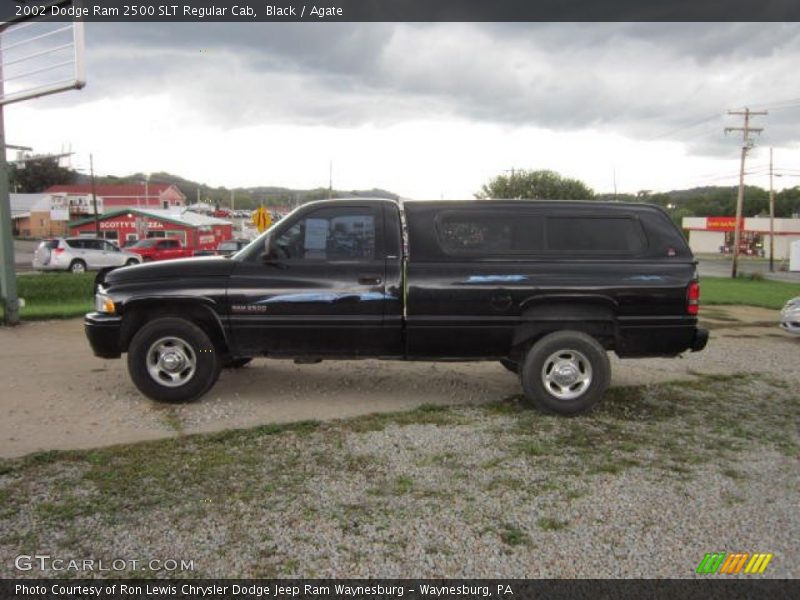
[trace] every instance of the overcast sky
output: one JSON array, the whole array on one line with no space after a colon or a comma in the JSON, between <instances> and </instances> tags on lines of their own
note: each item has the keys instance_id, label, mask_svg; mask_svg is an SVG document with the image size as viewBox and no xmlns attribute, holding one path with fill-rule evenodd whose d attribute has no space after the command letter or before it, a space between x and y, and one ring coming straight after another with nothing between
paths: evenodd
<instances>
[{"instance_id":1,"label":"overcast sky","mask_svg":"<svg viewBox=\"0 0 800 600\"><path fill-rule=\"evenodd\" d=\"M550 169L584 181L599 192L627 192L645 189L661 191L699 185L735 185L738 181L740 135L723 135L725 126L742 126L741 117L727 116L727 110L769 108L769 116L754 118L753 125L766 128L748 159L749 183L767 186L768 146L775 147L775 163L787 176L775 180L778 188L800 184L787 168L800 174L800 24L369 24L304 23L300 24L91 24L86 25L87 86L83 89L10 106L6 110L7 142L34 147L35 152L57 152L71 144L74 167L88 167L88 153L93 152L96 171L103 174L167 171L215 186L277 185L300 188L328 186L329 161L333 160L333 184L338 189L384 188L410 198L471 197L488 179L508 169Z\"/></svg>"}]
</instances>

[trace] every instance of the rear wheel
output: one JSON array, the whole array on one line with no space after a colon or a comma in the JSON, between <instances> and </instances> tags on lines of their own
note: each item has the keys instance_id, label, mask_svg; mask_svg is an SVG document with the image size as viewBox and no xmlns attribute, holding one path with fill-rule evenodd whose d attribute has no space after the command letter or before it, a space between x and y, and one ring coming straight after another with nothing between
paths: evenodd
<instances>
[{"instance_id":1,"label":"rear wheel","mask_svg":"<svg viewBox=\"0 0 800 600\"><path fill-rule=\"evenodd\" d=\"M128 352L128 369L133 382L142 393L154 400L162 402L184 402L196 399L213 386L219 376L221 363L215 348L206 332L192 322L180 318L166 317L154 320L140 329L131 341Z\"/></svg>"},{"instance_id":2,"label":"rear wheel","mask_svg":"<svg viewBox=\"0 0 800 600\"><path fill-rule=\"evenodd\" d=\"M84 273L86 270L86 264L83 260L75 259L70 264L69 268L70 272L75 273Z\"/></svg>"},{"instance_id":3,"label":"rear wheel","mask_svg":"<svg viewBox=\"0 0 800 600\"><path fill-rule=\"evenodd\" d=\"M540 410L566 415L575 415L589 410L597 404L610 383L610 365L606 351L594 338L584 333L575 331L558 331L543 337L529 351L521 366L521 380L526 396Z\"/></svg>"}]
</instances>

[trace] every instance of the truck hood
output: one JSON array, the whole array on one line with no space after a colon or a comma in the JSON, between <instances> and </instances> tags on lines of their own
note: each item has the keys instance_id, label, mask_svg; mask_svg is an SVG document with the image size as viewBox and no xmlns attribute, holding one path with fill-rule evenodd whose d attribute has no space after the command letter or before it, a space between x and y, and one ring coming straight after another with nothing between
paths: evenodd
<instances>
[{"instance_id":1,"label":"truck hood","mask_svg":"<svg viewBox=\"0 0 800 600\"><path fill-rule=\"evenodd\" d=\"M116 269L108 273L104 280L106 284L117 284L137 281L226 276L235 268L236 262L227 258L213 256L209 257L186 258L145 263L138 265Z\"/></svg>"}]
</instances>

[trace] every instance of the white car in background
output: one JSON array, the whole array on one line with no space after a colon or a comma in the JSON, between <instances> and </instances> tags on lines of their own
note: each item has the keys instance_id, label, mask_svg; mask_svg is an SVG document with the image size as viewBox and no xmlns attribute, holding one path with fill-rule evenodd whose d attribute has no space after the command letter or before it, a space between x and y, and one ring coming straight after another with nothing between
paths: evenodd
<instances>
[{"instance_id":1,"label":"white car in background","mask_svg":"<svg viewBox=\"0 0 800 600\"><path fill-rule=\"evenodd\" d=\"M33 269L43 271L70 271L74 273L81 273L91 269L97 271L141 263L141 257L137 254L120 250L116 245L104 239L85 237L71 237L69 238L54 238L42 240L34 254Z\"/></svg>"},{"instance_id":2,"label":"white car in background","mask_svg":"<svg viewBox=\"0 0 800 600\"><path fill-rule=\"evenodd\" d=\"M789 333L796 335L800 335L800 296L788 301L781 312L781 320L780 324L783 329Z\"/></svg>"}]
</instances>

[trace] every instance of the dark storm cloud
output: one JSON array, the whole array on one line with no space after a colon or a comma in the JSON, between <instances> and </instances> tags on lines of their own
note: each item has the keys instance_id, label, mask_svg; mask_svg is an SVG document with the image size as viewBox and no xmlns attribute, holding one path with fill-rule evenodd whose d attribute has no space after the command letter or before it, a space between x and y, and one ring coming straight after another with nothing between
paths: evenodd
<instances>
[{"instance_id":1,"label":"dark storm cloud","mask_svg":"<svg viewBox=\"0 0 800 600\"><path fill-rule=\"evenodd\" d=\"M413 118L458 118L513 127L528 126L570 131L591 128L645 140L683 141L697 153L730 155L733 139L722 136L722 126L739 124L735 118L722 118L727 109L748 105L754 108L800 97L793 73L800 55L800 27L796 24L662 24L656 23L600 24L323 24L205 24L91 25L87 28L90 83L86 99L136 93L168 93L221 128L273 123L318 124L336 127L394 123ZM799 139L798 108L775 110L764 122L771 144L787 144Z\"/></svg>"}]
</instances>

